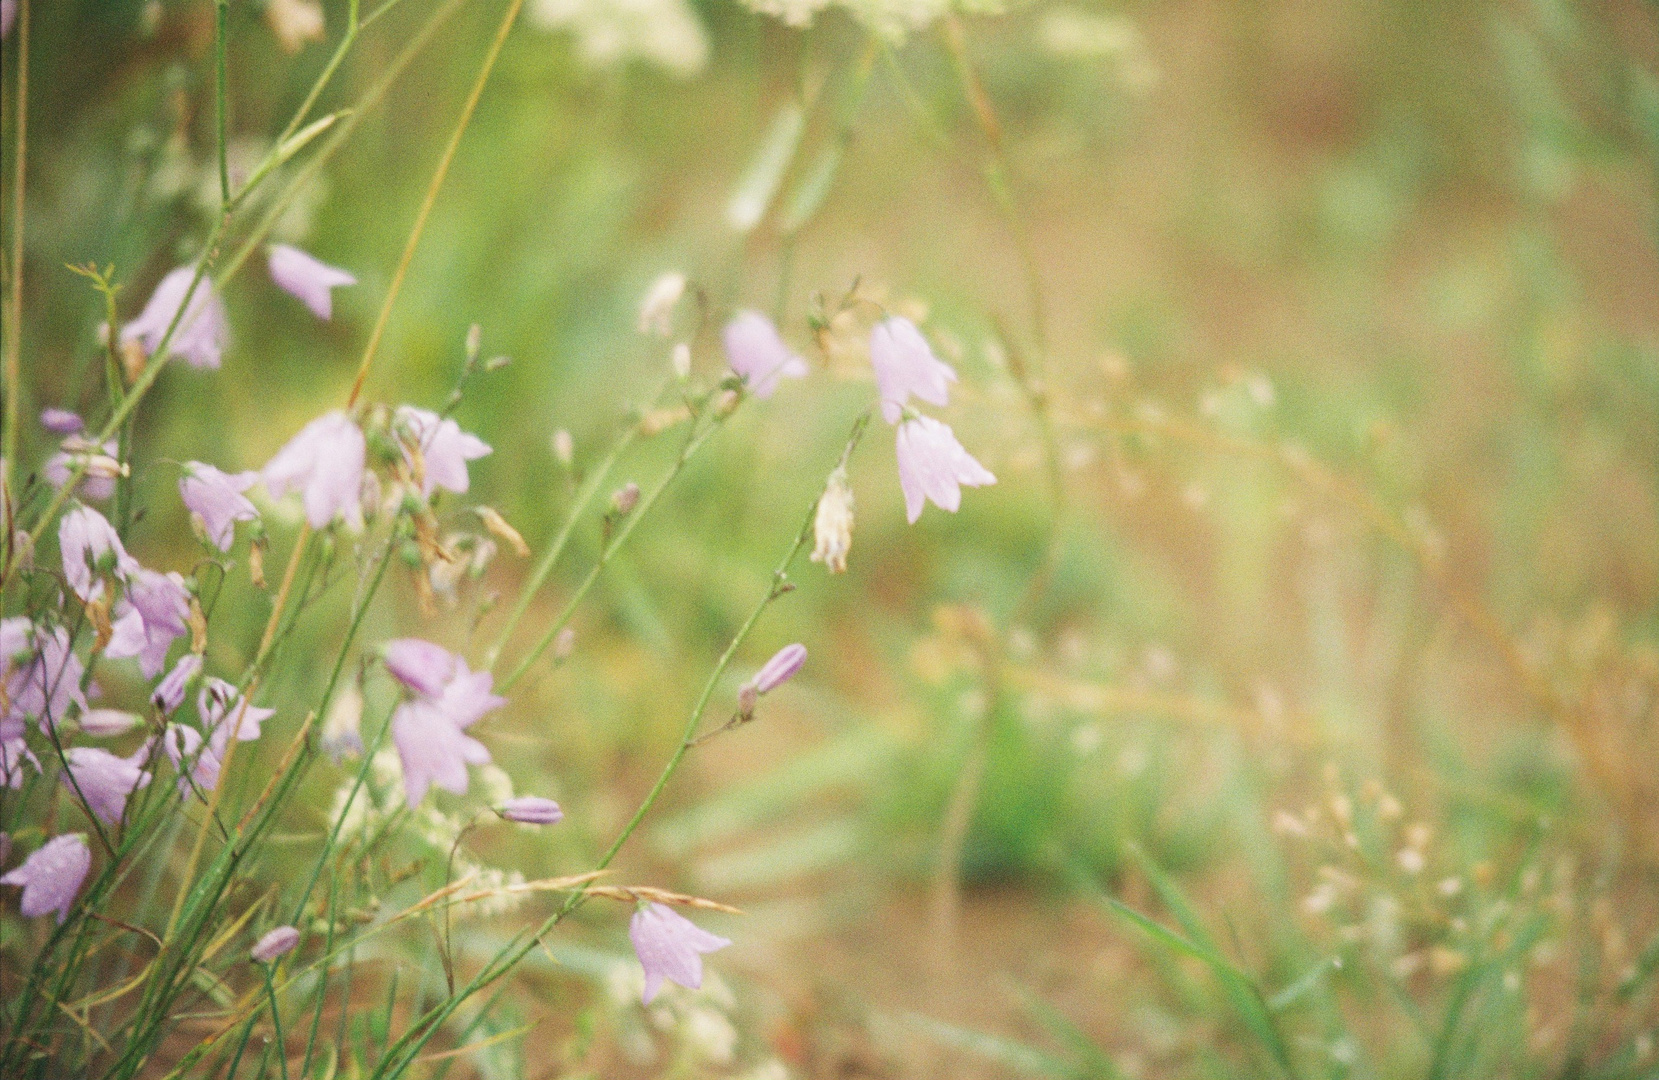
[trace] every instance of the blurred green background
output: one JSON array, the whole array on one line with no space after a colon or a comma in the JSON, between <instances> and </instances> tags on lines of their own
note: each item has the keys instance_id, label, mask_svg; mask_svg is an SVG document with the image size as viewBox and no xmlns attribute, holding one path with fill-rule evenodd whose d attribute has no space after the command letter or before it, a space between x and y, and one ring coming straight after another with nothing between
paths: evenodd
<instances>
[{"instance_id":1,"label":"blurred green background","mask_svg":"<svg viewBox=\"0 0 1659 1080\"><path fill-rule=\"evenodd\" d=\"M710 923L739 944L711 961L737 997L687 1000L656 1018L602 991L626 947L618 920L594 916L556 945L510 1007L544 1032L458 1061L484 1075L1279 1076L1205 972L1156 950L1101 897L1180 921L1155 867L1172 871L1230 957L1285 993L1331 955L1350 963L1281 1006L1305 1076L1654 1076L1652 987L1616 996L1630 971L1651 973L1659 893L1659 218L1659 11L1650 2L1390 4L1352 0L1019 5L1007 13L954 12L896 34L881 3L835 5L801 28L734 3L531 0L463 140L381 344L368 398L437 408L456 378L469 325L512 365L476 379L455 415L496 449L473 468L474 492L542 548L567 511L576 477L553 461L551 434L569 429L583 469L668 375L668 343L635 332L637 303L658 273L678 268L705 291L712 320L746 305L774 312L815 375L741 411L674 485L576 617L576 654L537 671L481 732L520 790L556 794L570 815L555 837L504 841L489 861L534 875L580 871L614 836L668 753L704 674L754 602L874 389L853 334L813 335L814 296L859 291L916 316L962 376L946 418L999 482L906 526L888 429L877 423L850 467L859 518L847 576L804 564L739 661L740 677L789 640L807 644L810 666L751 726L696 753L625 860L627 875L737 903L748 915ZM114 263L128 319L163 273L197 253L216 207L208 2L52 1L32 12L24 407L101 408L100 299L62 264ZM191 559L169 459L254 469L309 418L343 399L429 178L504 4L467 3L282 220L275 235L359 276L323 325L273 287L258 258L226 287L232 340L221 372L168 371L140 414L137 549L152 566ZM326 62L345 4L326 3L329 42L285 52L259 4L231 4L231 163L256 161ZM452 610L423 619L407 581L371 615L366 640L417 632L477 652L526 563L503 553ZM784 110L807 115L772 213L744 233L726 208ZM433 6L409 0L368 31L320 107L348 106ZM323 617L293 646L273 699L317 683L334 626ZM224 601L223 665L244 662L267 610L248 588ZM1491 945L1493 910L1547 911L1545 959ZM557 612L599 547L590 521L521 638ZM680 447L672 430L630 451L613 478L650 484ZM787 206L842 144L822 209L790 232ZM707 326L698 337L697 378L714 380L722 365ZM512 923L506 916L470 927L481 951ZM339 776L316 776L315 829Z\"/></svg>"}]
</instances>

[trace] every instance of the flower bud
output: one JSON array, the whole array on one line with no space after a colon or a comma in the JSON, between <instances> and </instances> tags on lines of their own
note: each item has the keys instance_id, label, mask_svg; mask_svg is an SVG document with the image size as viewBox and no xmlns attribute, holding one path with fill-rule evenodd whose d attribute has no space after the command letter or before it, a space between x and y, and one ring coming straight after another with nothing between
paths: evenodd
<instances>
[{"instance_id":1,"label":"flower bud","mask_svg":"<svg viewBox=\"0 0 1659 1080\"><path fill-rule=\"evenodd\" d=\"M563 812L556 802L550 799L536 796L521 796L506 801L496 811L502 818L523 824L536 825L544 825L558 823L564 817Z\"/></svg>"},{"instance_id":2,"label":"flower bud","mask_svg":"<svg viewBox=\"0 0 1659 1080\"><path fill-rule=\"evenodd\" d=\"M263 935L250 951L251 958L256 962L269 963L294 949L300 938L300 932L293 926L286 925L277 927Z\"/></svg>"},{"instance_id":3,"label":"flower bud","mask_svg":"<svg viewBox=\"0 0 1659 1080\"><path fill-rule=\"evenodd\" d=\"M570 467L573 462L574 452L573 438L568 430L561 428L554 432L551 442L553 454L559 465L566 468Z\"/></svg>"},{"instance_id":4,"label":"flower bud","mask_svg":"<svg viewBox=\"0 0 1659 1080\"><path fill-rule=\"evenodd\" d=\"M672 271L660 275L649 288L642 302L637 321L638 333L667 337L672 331L672 318L674 310L685 290L687 281L683 273Z\"/></svg>"},{"instance_id":5,"label":"flower bud","mask_svg":"<svg viewBox=\"0 0 1659 1080\"><path fill-rule=\"evenodd\" d=\"M692 357L689 344L681 342L675 344L671 352L671 367L676 377L682 381L690 377L692 363Z\"/></svg>"},{"instance_id":6,"label":"flower bud","mask_svg":"<svg viewBox=\"0 0 1659 1080\"><path fill-rule=\"evenodd\" d=\"M804 645L796 643L784 647L771 658L750 681L758 694L766 694L791 679L803 666L807 657L807 651Z\"/></svg>"},{"instance_id":7,"label":"flower bud","mask_svg":"<svg viewBox=\"0 0 1659 1080\"><path fill-rule=\"evenodd\" d=\"M506 542L519 557L528 557L531 553L530 549L520 533L509 524L499 512L489 506L478 506L473 509L489 532Z\"/></svg>"},{"instance_id":8,"label":"flower bud","mask_svg":"<svg viewBox=\"0 0 1659 1080\"><path fill-rule=\"evenodd\" d=\"M611 505L613 513L619 516L625 516L633 510L639 501L640 491L638 484L630 481L621 488L614 492L611 498Z\"/></svg>"}]
</instances>

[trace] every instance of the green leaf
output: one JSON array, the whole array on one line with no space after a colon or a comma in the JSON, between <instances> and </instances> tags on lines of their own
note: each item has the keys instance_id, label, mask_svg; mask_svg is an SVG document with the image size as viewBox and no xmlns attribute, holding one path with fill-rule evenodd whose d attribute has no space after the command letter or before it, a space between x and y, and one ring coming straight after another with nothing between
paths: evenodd
<instances>
[{"instance_id":1,"label":"green leaf","mask_svg":"<svg viewBox=\"0 0 1659 1080\"><path fill-rule=\"evenodd\" d=\"M764 217L797 151L805 126L805 113L798 103L790 102L779 109L751 164L736 188L727 207L727 221L740 233L749 233Z\"/></svg>"}]
</instances>

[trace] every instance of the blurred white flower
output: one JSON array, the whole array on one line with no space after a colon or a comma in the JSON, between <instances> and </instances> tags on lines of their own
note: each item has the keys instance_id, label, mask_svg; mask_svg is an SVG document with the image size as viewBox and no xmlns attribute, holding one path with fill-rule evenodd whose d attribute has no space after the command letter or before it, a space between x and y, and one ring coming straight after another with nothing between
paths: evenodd
<instances>
[{"instance_id":1,"label":"blurred white flower","mask_svg":"<svg viewBox=\"0 0 1659 1080\"><path fill-rule=\"evenodd\" d=\"M698 74L706 64L709 48L702 24L685 0L536 0L529 13L533 22L548 30L568 30L575 35L577 52L584 62L599 68L614 66L636 58L656 64L676 76L684 78Z\"/></svg>"}]
</instances>

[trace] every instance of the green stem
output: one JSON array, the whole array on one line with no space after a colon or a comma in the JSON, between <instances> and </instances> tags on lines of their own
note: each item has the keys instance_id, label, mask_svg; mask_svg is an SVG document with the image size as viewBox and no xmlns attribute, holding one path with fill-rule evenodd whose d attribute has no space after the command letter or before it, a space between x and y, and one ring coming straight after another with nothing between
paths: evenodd
<instances>
[{"instance_id":1,"label":"green stem","mask_svg":"<svg viewBox=\"0 0 1659 1080\"><path fill-rule=\"evenodd\" d=\"M607 453L582 484L560 530L528 578L504 624L484 658L484 668L493 670L505 646L565 549L576 524L602 485L622 453L633 443L641 430L636 418L618 436Z\"/></svg>"},{"instance_id":2,"label":"green stem","mask_svg":"<svg viewBox=\"0 0 1659 1080\"><path fill-rule=\"evenodd\" d=\"M273 977L273 964L268 962L263 964L268 1000L273 1023L275 1052L278 1059L283 1080L288 1080L287 1060L284 1037Z\"/></svg>"},{"instance_id":3,"label":"green stem","mask_svg":"<svg viewBox=\"0 0 1659 1080\"><path fill-rule=\"evenodd\" d=\"M229 0L215 0L215 116L218 165L221 195L221 212L228 212L231 196L228 166L227 117L227 29Z\"/></svg>"},{"instance_id":4,"label":"green stem","mask_svg":"<svg viewBox=\"0 0 1659 1080\"><path fill-rule=\"evenodd\" d=\"M577 607L618 550L624 545L637 525L647 514L692 458L729 417L729 413L725 416L718 415L690 438L673 464L652 490L642 499L601 552L598 559L559 615L529 652L500 684L498 691L504 693L518 682L572 618Z\"/></svg>"},{"instance_id":5,"label":"green stem","mask_svg":"<svg viewBox=\"0 0 1659 1080\"><path fill-rule=\"evenodd\" d=\"M6 535L0 539L0 550L5 551L8 568L15 560L11 501L15 494L11 479L17 458L20 428L22 300L27 142L27 120L30 7L30 0L19 0L17 16L17 72L12 229L12 250L9 264L10 282L9 308L4 337L4 434L0 446L0 496L6 503L0 510L0 523L4 524ZM9 572L0 587L10 582Z\"/></svg>"}]
</instances>

